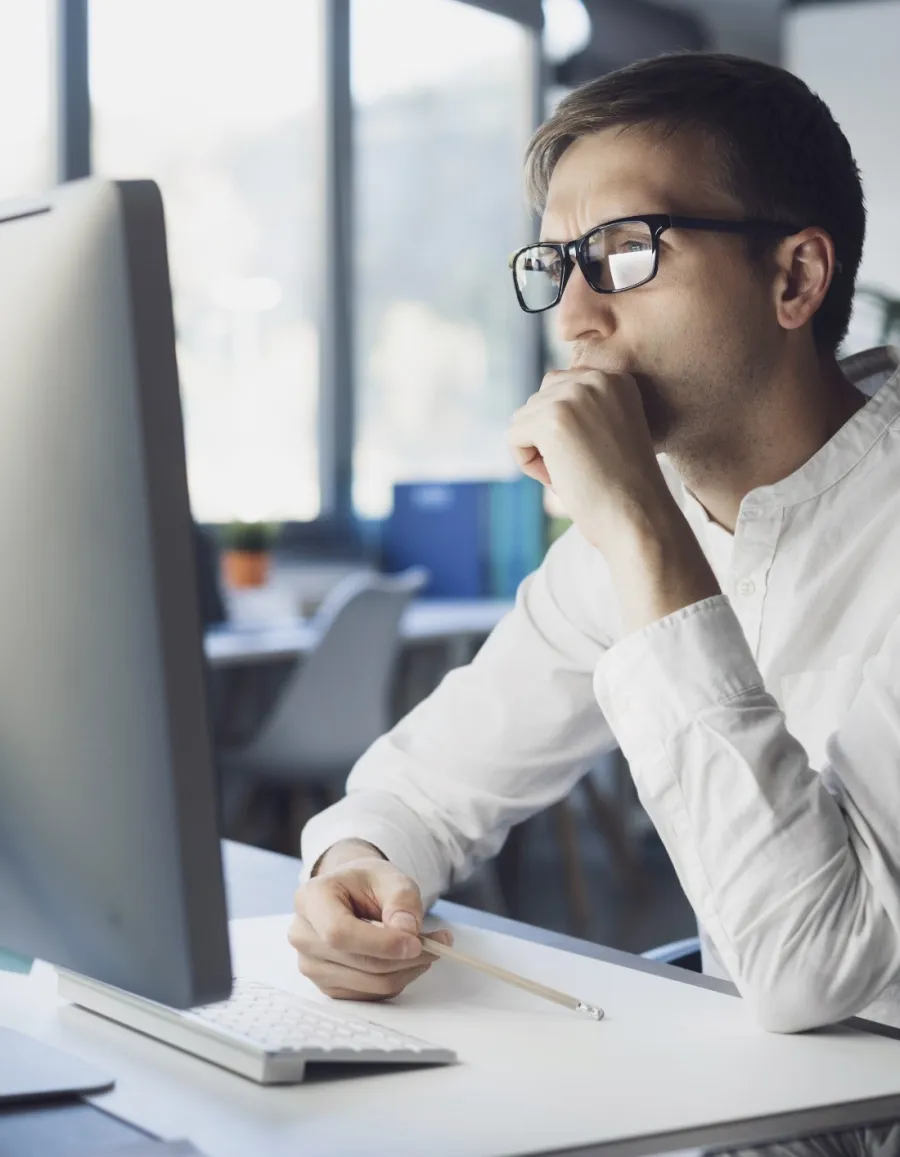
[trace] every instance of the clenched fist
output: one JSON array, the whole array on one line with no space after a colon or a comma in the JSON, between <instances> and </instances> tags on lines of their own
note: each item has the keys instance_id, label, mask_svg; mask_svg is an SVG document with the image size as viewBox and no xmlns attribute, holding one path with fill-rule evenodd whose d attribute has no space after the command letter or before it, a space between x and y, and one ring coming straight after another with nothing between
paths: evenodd
<instances>
[{"instance_id":1,"label":"clenched fist","mask_svg":"<svg viewBox=\"0 0 900 1157\"><path fill-rule=\"evenodd\" d=\"M342 841L324 855L314 876L298 889L295 898L295 916L287 936L297 952L300 971L317 985L322 992L337 999L382 1000L398 995L407 985L427 971L436 958L424 951L418 937L424 916L422 898L417 885L370 846L357 841ZM453 942L449 932L443 931L430 934L447 945Z\"/></svg>"}]
</instances>

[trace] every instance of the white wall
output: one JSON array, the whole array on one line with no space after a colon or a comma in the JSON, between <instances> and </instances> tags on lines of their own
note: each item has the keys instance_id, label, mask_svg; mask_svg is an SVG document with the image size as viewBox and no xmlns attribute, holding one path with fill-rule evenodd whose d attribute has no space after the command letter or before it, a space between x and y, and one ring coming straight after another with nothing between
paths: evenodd
<instances>
[{"instance_id":1,"label":"white wall","mask_svg":"<svg viewBox=\"0 0 900 1157\"><path fill-rule=\"evenodd\" d=\"M869 0L857 3L832 4L796 10L787 14L784 45L785 66L799 76L827 102L849 140L862 174L868 209L867 239L858 285L873 285L900 297L900 0Z\"/></svg>"}]
</instances>

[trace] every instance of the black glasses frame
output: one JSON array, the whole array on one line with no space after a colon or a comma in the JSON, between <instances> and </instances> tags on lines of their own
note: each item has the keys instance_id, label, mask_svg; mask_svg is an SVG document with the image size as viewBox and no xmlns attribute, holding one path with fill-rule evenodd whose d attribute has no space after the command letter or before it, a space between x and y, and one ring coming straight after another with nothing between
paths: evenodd
<instances>
[{"instance_id":1,"label":"black glasses frame","mask_svg":"<svg viewBox=\"0 0 900 1157\"><path fill-rule=\"evenodd\" d=\"M569 242L533 242L516 251L509 259L517 299L522 310L529 313L540 313L555 307L561 299L576 262L590 288L599 294L622 293L646 284L657 275L659 263L659 238L666 229L675 228L741 234L756 232L769 232L777 236L787 236L799 231L798 227L783 223L758 219L732 220L657 214L648 214L620 218L594 226L579 238ZM645 223L650 230L653 260L651 271L645 279L630 286L611 289L594 284L589 273L590 265L584 254L588 240L601 230L609 227L635 222ZM536 248L551 248L557 252L563 264L563 272L555 300L536 310L525 305L516 275L516 262L523 253Z\"/></svg>"}]
</instances>

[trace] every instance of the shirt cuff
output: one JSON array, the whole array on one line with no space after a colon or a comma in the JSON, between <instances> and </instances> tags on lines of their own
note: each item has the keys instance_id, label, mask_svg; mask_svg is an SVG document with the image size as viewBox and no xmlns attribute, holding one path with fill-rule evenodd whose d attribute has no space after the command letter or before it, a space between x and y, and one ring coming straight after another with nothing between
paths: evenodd
<instances>
[{"instance_id":1,"label":"shirt cuff","mask_svg":"<svg viewBox=\"0 0 900 1157\"><path fill-rule=\"evenodd\" d=\"M302 869L299 883L306 883L319 859L328 849L341 840L361 840L378 848L386 858L419 886L426 910L439 896L443 887L441 868L430 848L416 838L410 829L414 826L408 816L395 815L398 803L378 793L361 793L366 799L356 800L355 793L351 792L337 803L312 817L303 830L301 844Z\"/></svg>"},{"instance_id":2,"label":"shirt cuff","mask_svg":"<svg viewBox=\"0 0 900 1157\"><path fill-rule=\"evenodd\" d=\"M638 762L659 756L668 738L690 720L722 702L763 686L763 681L743 631L727 597L720 594L681 609L620 640L603 655L595 667L593 682L594 694L627 760Z\"/></svg>"}]
</instances>

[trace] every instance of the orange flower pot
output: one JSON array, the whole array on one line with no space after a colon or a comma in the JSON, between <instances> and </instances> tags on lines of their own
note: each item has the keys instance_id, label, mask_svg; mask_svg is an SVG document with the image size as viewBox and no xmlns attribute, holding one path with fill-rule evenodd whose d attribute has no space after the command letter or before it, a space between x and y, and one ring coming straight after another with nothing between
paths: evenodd
<instances>
[{"instance_id":1,"label":"orange flower pot","mask_svg":"<svg viewBox=\"0 0 900 1157\"><path fill-rule=\"evenodd\" d=\"M236 550L225 550L221 556L221 570L223 581L228 587L235 589L259 587L265 585L268 577L270 557L267 552L256 552Z\"/></svg>"}]
</instances>

